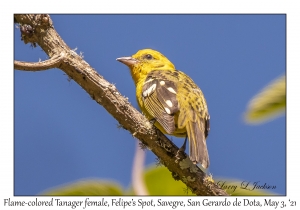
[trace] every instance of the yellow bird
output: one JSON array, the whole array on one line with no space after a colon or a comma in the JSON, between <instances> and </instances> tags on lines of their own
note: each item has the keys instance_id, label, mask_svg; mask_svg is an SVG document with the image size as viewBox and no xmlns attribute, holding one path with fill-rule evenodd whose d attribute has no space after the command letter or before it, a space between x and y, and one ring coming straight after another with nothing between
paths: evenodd
<instances>
[{"instance_id":1,"label":"yellow bird","mask_svg":"<svg viewBox=\"0 0 300 210\"><path fill-rule=\"evenodd\" d=\"M131 74L136 86L136 96L140 108L149 120L155 119L155 125L162 133L180 137L186 137L183 145L180 150L185 150L187 136L190 142L189 146L190 158L195 164L200 163L206 169L209 165L209 157L206 142L206 138L210 129L209 122L210 118L206 101L202 92L192 79L184 73L176 69L174 65L164 55L157 51L150 49L144 49L139 51L131 57L121 57L116 59L129 67Z\"/></svg>"}]
</instances>

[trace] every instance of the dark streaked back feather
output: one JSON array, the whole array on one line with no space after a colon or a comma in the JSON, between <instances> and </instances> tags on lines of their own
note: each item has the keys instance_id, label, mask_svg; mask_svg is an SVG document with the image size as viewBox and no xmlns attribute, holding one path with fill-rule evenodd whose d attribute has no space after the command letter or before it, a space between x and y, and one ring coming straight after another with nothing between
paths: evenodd
<instances>
[{"instance_id":1,"label":"dark streaked back feather","mask_svg":"<svg viewBox=\"0 0 300 210\"><path fill-rule=\"evenodd\" d=\"M175 134L176 136L177 129L185 129L189 140L190 159L195 163L201 163L204 168L209 167L209 158L206 144L206 140L209 130L209 115L207 109L206 102L202 92L194 82L185 74L179 71L155 70L149 73L144 83L142 94L146 110L155 118L168 134ZM177 122L174 122L174 115L177 114ZM174 127L176 123L178 127Z\"/></svg>"}]
</instances>

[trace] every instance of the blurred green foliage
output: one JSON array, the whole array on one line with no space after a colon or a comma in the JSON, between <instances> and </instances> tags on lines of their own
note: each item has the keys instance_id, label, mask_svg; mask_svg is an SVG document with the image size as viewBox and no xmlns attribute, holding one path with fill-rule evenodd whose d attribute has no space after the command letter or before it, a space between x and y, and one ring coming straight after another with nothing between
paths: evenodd
<instances>
[{"instance_id":1,"label":"blurred green foliage","mask_svg":"<svg viewBox=\"0 0 300 210\"><path fill-rule=\"evenodd\" d=\"M77 182L54 188L41 193L41 195L58 196L111 196L134 195L133 191L131 186L128 190L122 189L122 187L114 182L102 180L82 180ZM144 175L145 184L147 188L149 195L158 196L176 196L190 196L195 195L191 191L187 189L186 185L179 181L175 181L171 175L171 172L165 167L160 166L160 167L151 166L146 169ZM237 180L232 180L224 178L218 178L213 181L226 191L229 195L234 196L272 195L276 195L268 190L260 190L256 189L252 191L254 182L248 185L247 189L243 189L243 181Z\"/></svg>"},{"instance_id":2,"label":"blurred green foliage","mask_svg":"<svg viewBox=\"0 0 300 210\"><path fill-rule=\"evenodd\" d=\"M246 121L249 123L259 123L264 122L281 114L284 113L286 105L286 78L287 77L283 76L274 81L270 84L268 85L258 94L249 102L248 108L246 114Z\"/></svg>"}]
</instances>

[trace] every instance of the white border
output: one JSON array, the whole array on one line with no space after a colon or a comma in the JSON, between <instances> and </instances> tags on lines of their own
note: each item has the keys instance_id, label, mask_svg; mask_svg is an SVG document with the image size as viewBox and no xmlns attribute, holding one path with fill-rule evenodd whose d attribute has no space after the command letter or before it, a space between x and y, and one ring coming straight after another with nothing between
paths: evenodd
<instances>
[{"instance_id":1,"label":"white border","mask_svg":"<svg viewBox=\"0 0 300 210\"><path fill-rule=\"evenodd\" d=\"M0 156L1 175L0 182L0 202L1 210L4 203L4 198L10 198L14 200L22 200L29 201L34 199L34 197L14 197L13 194L13 94L13 26L13 13L37 13L36 9L39 9L38 13L98 13L175 13L220 14L218 13L226 14L230 13L245 14L262 13L260 14L273 13L287 14L287 99L288 103L287 116L287 196L277 197L269 197L273 200L283 201L294 200L300 205L298 193L299 185L299 180L295 178L299 173L299 139L297 131L299 126L299 94L300 50L300 35L299 30L300 22L299 7L297 1L265 1L261 0L243 1L239 0L231 1L188 1L159 1L155 0L149 1L113 1L111 0L104 3L99 1L92 1L76 2L64 1L25 1L3 5L1 7L1 35L2 41L0 53L1 60L3 64L1 70L0 95L1 96L0 121L1 140L0 141ZM140 199L136 197L125 197L125 200ZM248 197L257 200L263 200L263 197ZM164 197L165 200L175 200L174 197ZM214 198L210 197L210 200L222 200L225 198ZM136 206L126 209L140 209L141 207ZM67 197L71 200L78 200L79 198L73 197ZM189 198L179 197L177 199L186 200ZM20 209L19 207L15 208L9 206L9 209ZM232 201L236 198L227 198ZM143 199L146 200L151 198L144 197ZM51 197L43 197L47 200ZM71 209L69 207L59 209ZM106 199L113 199L110 196ZM159 199L157 196L152 199ZM246 197L239 197L240 200ZM175 209L185 209L179 207Z\"/></svg>"}]
</instances>

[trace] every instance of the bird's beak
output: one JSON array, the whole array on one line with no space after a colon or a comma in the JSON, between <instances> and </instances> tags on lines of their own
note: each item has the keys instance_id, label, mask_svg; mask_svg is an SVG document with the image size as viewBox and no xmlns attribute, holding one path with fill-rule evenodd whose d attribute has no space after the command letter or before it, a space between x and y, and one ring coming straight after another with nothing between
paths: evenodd
<instances>
[{"instance_id":1,"label":"bird's beak","mask_svg":"<svg viewBox=\"0 0 300 210\"><path fill-rule=\"evenodd\" d=\"M124 64L130 67L131 66L136 65L134 64L138 63L138 60L134 59L136 58L128 57L119 57L121 58L117 58L116 60L123 63Z\"/></svg>"}]
</instances>

